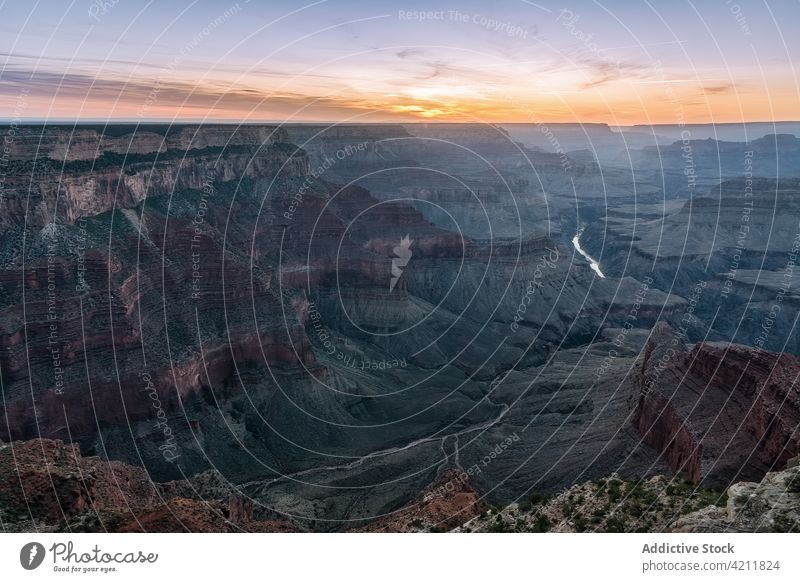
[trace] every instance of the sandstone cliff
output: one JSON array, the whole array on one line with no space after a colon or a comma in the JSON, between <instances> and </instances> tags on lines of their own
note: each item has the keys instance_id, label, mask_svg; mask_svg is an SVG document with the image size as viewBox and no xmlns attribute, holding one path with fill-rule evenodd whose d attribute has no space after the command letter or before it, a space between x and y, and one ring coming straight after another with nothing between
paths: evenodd
<instances>
[{"instance_id":1,"label":"sandstone cliff","mask_svg":"<svg viewBox=\"0 0 800 582\"><path fill-rule=\"evenodd\" d=\"M788 354L779 354L736 345L702 343L689 348L682 337L665 324L658 324L641 356L640 371L637 380L636 407L633 421L645 442L657 450L674 470L683 474L690 480L726 483L743 478L754 478L784 463L800 451L800 442L796 429L800 421L800 360Z\"/></svg>"}]
</instances>

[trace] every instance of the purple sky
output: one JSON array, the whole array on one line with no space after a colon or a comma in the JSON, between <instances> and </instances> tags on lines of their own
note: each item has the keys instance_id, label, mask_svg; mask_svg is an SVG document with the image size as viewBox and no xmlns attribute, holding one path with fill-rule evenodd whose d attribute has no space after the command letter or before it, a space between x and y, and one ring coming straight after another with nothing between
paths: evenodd
<instances>
[{"instance_id":1,"label":"purple sky","mask_svg":"<svg viewBox=\"0 0 800 582\"><path fill-rule=\"evenodd\" d=\"M3 118L46 119L190 119L260 121L294 120L301 121L596 121L614 124L787 120L800 118L800 90L795 63L800 63L800 44L795 25L800 21L800 3L795 0L671 2L529 2L521 0L438 2L403 2L332 0L317 2L246 2L101 0L65 2L0 2L0 101Z\"/></svg>"}]
</instances>

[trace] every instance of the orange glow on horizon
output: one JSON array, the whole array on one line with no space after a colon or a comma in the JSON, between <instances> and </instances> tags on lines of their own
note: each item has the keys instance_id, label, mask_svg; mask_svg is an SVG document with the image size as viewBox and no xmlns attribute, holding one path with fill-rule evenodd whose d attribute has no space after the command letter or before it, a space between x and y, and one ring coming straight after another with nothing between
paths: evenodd
<instances>
[{"instance_id":1,"label":"orange glow on horizon","mask_svg":"<svg viewBox=\"0 0 800 582\"><path fill-rule=\"evenodd\" d=\"M633 83L620 81L582 91L570 89L528 92L518 89L505 93L498 87L469 88L457 85L450 94L444 86L410 88L400 93L344 94L321 96L294 94L276 94L265 89L220 89L220 85L179 86L172 98L148 101L144 91L128 91L123 86L116 95L89 93L82 98L68 97L29 96L24 107L28 119L120 120L190 120L264 122L394 122L583 123L606 123L610 125L732 123L747 121L791 121L798 118L797 100L788 86L772 91L740 90L731 86L717 86L705 89L696 83ZM0 97L0 106L9 111L15 109L15 102L6 94Z\"/></svg>"}]
</instances>

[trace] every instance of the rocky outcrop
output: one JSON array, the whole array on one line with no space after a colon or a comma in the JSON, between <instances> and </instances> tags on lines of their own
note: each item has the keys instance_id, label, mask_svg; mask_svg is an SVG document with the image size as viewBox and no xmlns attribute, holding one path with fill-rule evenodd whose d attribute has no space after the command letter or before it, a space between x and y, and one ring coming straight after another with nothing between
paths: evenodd
<instances>
[{"instance_id":1,"label":"rocky outcrop","mask_svg":"<svg viewBox=\"0 0 800 582\"><path fill-rule=\"evenodd\" d=\"M450 530L472 519L487 509L487 504L482 501L472 486L469 477L466 473L455 470L447 470L431 485L422 492L416 500L404 507L353 531L376 533L402 533L444 531Z\"/></svg>"},{"instance_id":2,"label":"rocky outcrop","mask_svg":"<svg viewBox=\"0 0 800 582\"><path fill-rule=\"evenodd\" d=\"M673 469L693 481L705 480L716 483L728 483L734 479L760 476L800 452L800 440L795 430L800 423L800 360L791 355L767 352L742 346L702 343L689 348L678 334L665 324L659 324L654 330L641 358L636 405L633 421L644 442L656 449Z\"/></svg>"},{"instance_id":3,"label":"rocky outcrop","mask_svg":"<svg viewBox=\"0 0 800 582\"><path fill-rule=\"evenodd\" d=\"M4 523L10 514L22 518L26 516L37 522L54 523L86 511L123 508L129 505L138 507L154 505L159 499L162 492L149 478L144 470L113 461L104 461L98 458L82 458L78 445L69 445L58 441L42 440L18 441L0 445L0 489L5 508Z\"/></svg>"},{"instance_id":4,"label":"rocky outcrop","mask_svg":"<svg viewBox=\"0 0 800 582\"><path fill-rule=\"evenodd\" d=\"M566 490L550 495L534 492L525 499L502 508L490 510L471 520L453 531L471 533L495 532L558 533L593 532L611 533L658 532L668 531L671 525L679 516L712 506L725 505L726 494L720 490L699 487L678 478L668 478L658 475L645 479L632 480L613 475L574 485Z\"/></svg>"},{"instance_id":5,"label":"rocky outcrop","mask_svg":"<svg viewBox=\"0 0 800 582\"><path fill-rule=\"evenodd\" d=\"M641 354L641 366L638 378L639 392L633 418L633 422L642 437L643 441L658 451L675 471L683 474L690 480L696 481L700 478L701 464L701 447L671 402L672 395L660 392L655 386L660 385L663 376L670 378L663 380L666 386L672 386L678 372L677 361L686 350L686 346L680 337L665 323L658 323L651 333L650 337Z\"/></svg>"},{"instance_id":6,"label":"rocky outcrop","mask_svg":"<svg viewBox=\"0 0 800 582\"><path fill-rule=\"evenodd\" d=\"M252 520L252 509L236 495L224 493L222 498L207 497L199 499L190 498L195 487L182 481L159 484L153 482L144 469L115 461L82 456L78 446L45 439L0 443L0 512L4 529L14 531L205 532L245 531L292 531L295 527L284 520L262 521Z\"/></svg>"},{"instance_id":7,"label":"rocky outcrop","mask_svg":"<svg viewBox=\"0 0 800 582\"><path fill-rule=\"evenodd\" d=\"M677 520L671 527L671 531L716 533L739 532L800 532L800 460L795 458L789 462L785 470L768 473L760 482L738 482L727 489L727 503L724 507L710 506L684 516Z\"/></svg>"},{"instance_id":8,"label":"rocky outcrop","mask_svg":"<svg viewBox=\"0 0 800 582\"><path fill-rule=\"evenodd\" d=\"M52 224L73 224L79 219L94 216L108 211L134 208L149 197L168 196L187 190L213 192L214 184L278 175L288 178L305 175L308 169L308 161L305 153L299 150L288 152L291 147L284 144L269 144L249 149L234 146L194 150L168 150L163 154L136 156L117 156L107 161L107 153L96 162L67 163L60 166L48 163L40 168L31 167L32 172L20 172L7 180L4 195L0 200L0 227L24 224L29 228L40 228Z\"/></svg>"},{"instance_id":9,"label":"rocky outcrop","mask_svg":"<svg viewBox=\"0 0 800 582\"><path fill-rule=\"evenodd\" d=\"M15 128L13 139L7 140L7 154L13 160L28 160L45 158L62 162L94 160L106 153L133 155L164 153L170 150L180 150L185 151L208 148L228 148L238 146L259 146L290 141L286 129L278 126L225 124L181 125L118 124L110 125L66 125L50 124L46 126L23 126Z\"/></svg>"}]
</instances>

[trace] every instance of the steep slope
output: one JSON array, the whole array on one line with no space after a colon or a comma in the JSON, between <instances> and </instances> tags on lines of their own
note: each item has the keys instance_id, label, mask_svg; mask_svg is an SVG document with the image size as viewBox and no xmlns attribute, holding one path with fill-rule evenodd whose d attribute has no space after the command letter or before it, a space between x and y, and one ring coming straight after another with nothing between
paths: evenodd
<instances>
[{"instance_id":1,"label":"steep slope","mask_svg":"<svg viewBox=\"0 0 800 582\"><path fill-rule=\"evenodd\" d=\"M637 403L633 421L642 437L643 442L658 450L673 470L696 482L702 480L717 484L758 477L800 452L800 437L796 430L800 423L800 360L788 354L771 353L736 345L699 344L689 348L678 334L664 324L658 324L643 352L638 379Z\"/></svg>"}]
</instances>

